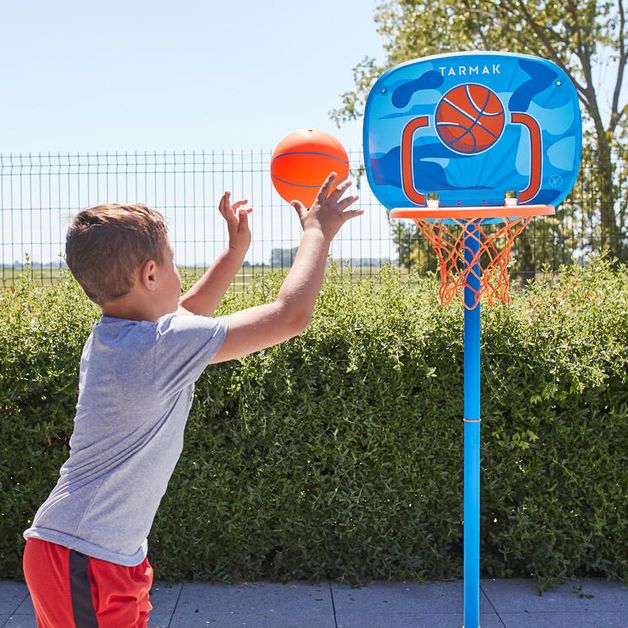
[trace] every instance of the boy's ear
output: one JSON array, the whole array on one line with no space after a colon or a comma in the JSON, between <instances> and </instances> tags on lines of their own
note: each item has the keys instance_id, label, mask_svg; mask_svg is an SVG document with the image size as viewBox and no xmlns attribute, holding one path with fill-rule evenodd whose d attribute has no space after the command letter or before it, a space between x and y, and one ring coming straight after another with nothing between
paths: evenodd
<instances>
[{"instance_id":1,"label":"boy's ear","mask_svg":"<svg viewBox=\"0 0 628 628\"><path fill-rule=\"evenodd\" d=\"M157 287L157 263L153 260L148 260L139 268L139 281L141 286L153 292Z\"/></svg>"}]
</instances>

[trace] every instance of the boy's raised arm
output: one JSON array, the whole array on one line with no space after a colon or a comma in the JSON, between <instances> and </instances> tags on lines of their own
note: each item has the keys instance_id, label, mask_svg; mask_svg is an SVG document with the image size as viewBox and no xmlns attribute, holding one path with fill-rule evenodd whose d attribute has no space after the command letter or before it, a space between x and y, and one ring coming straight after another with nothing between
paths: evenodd
<instances>
[{"instance_id":1,"label":"boy's raised arm","mask_svg":"<svg viewBox=\"0 0 628 628\"><path fill-rule=\"evenodd\" d=\"M226 221L229 234L229 246L216 260L204 274L180 300L178 313L183 314L189 313L207 316L211 316L224 296L235 275L241 267L246 253L250 244L251 236L248 221L248 216L252 210L242 208L248 200L240 200L231 205L230 200L230 192L225 192L219 203L219 210Z\"/></svg>"},{"instance_id":2,"label":"boy's raised arm","mask_svg":"<svg viewBox=\"0 0 628 628\"><path fill-rule=\"evenodd\" d=\"M309 210L297 201L293 202L303 228L303 236L292 267L282 285L277 298L274 302L240 311L228 316L228 332L222 347L213 359L212 363L222 362L243 356L290 339L305 330L310 320L318 294L322 285L330 244L340 228L346 221L362 214L362 210L345 211L358 197L352 196L342 199L342 194L350 187L350 182L346 181L330 194L335 176L333 172L323 185L313 205Z\"/></svg>"}]
</instances>

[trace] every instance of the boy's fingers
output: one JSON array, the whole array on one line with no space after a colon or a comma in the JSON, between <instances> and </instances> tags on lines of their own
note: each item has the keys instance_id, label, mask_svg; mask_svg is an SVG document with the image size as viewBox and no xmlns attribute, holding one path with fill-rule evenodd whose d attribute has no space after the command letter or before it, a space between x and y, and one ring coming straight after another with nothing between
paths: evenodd
<instances>
[{"instance_id":1,"label":"boy's fingers","mask_svg":"<svg viewBox=\"0 0 628 628\"><path fill-rule=\"evenodd\" d=\"M353 218L355 218L363 214L364 214L364 210L360 209L356 210L354 210L343 212L343 217L345 222Z\"/></svg>"},{"instance_id":2,"label":"boy's fingers","mask_svg":"<svg viewBox=\"0 0 628 628\"><path fill-rule=\"evenodd\" d=\"M230 192L225 191L227 192L224 192L220 200L219 205L219 210L222 215L226 218L227 218L227 208L229 203L228 201L230 194Z\"/></svg>"},{"instance_id":3,"label":"boy's fingers","mask_svg":"<svg viewBox=\"0 0 628 628\"><path fill-rule=\"evenodd\" d=\"M301 202L297 200L293 200L290 204L296 211L300 219L302 219L305 215L307 213L307 209Z\"/></svg>"},{"instance_id":4,"label":"boy's fingers","mask_svg":"<svg viewBox=\"0 0 628 628\"><path fill-rule=\"evenodd\" d=\"M239 200L232 204L230 202L230 192L225 192L222 197L219 204L219 211L228 222L233 222L239 220L238 214L241 207L247 204L248 200L246 199Z\"/></svg>"},{"instance_id":5,"label":"boy's fingers","mask_svg":"<svg viewBox=\"0 0 628 628\"><path fill-rule=\"evenodd\" d=\"M321 187L317 196L317 200L325 200L329 196L329 192L336 178L337 174L336 172L331 172L328 176L325 181Z\"/></svg>"},{"instance_id":6,"label":"boy's fingers","mask_svg":"<svg viewBox=\"0 0 628 628\"><path fill-rule=\"evenodd\" d=\"M350 196L343 199L339 201L337 205L340 210L343 211L352 204L359 199L359 196L355 195L354 196Z\"/></svg>"},{"instance_id":7,"label":"boy's fingers","mask_svg":"<svg viewBox=\"0 0 628 628\"><path fill-rule=\"evenodd\" d=\"M240 200L231 205L231 208L234 212L247 203L249 201L246 199L242 199L244 200Z\"/></svg>"},{"instance_id":8,"label":"boy's fingers","mask_svg":"<svg viewBox=\"0 0 628 628\"><path fill-rule=\"evenodd\" d=\"M239 210L237 215L238 217L238 231L239 231L248 227L248 216L253 210L249 208L245 210Z\"/></svg>"},{"instance_id":9,"label":"boy's fingers","mask_svg":"<svg viewBox=\"0 0 628 628\"><path fill-rule=\"evenodd\" d=\"M352 183L351 181L347 179L338 185L333 191L330 195L331 198L335 200L339 199L344 193L350 187Z\"/></svg>"}]
</instances>

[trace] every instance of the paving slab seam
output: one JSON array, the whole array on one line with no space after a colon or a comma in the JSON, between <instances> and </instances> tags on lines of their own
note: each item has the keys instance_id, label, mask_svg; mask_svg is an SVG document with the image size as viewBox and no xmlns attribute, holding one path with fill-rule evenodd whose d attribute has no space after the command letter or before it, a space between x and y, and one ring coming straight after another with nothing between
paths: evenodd
<instances>
[{"instance_id":1,"label":"paving slab seam","mask_svg":"<svg viewBox=\"0 0 628 628\"><path fill-rule=\"evenodd\" d=\"M328 583L329 585L332 607L335 628L338 628L338 623L336 613L335 603L333 591L333 584L330 580Z\"/></svg>"},{"instance_id":2,"label":"paving slab seam","mask_svg":"<svg viewBox=\"0 0 628 628\"><path fill-rule=\"evenodd\" d=\"M488 594L484 589L484 588L480 582L480 590L488 602L490 606L504 628L507 628L507 626L497 610L497 609L490 598Z\"/></svg>"},{"instance_id":3,"label":"paving slab seam","mask_svg":"<svg viewBox=\"0 0 628 628\"><path fill-rule=\"evenodd\" d=\"M17 611L27 598L31 597L27 588L24 594L17 604L7 616L7 617L2 624L2 628L8 624L12 619L15 615Z\"/></svg>"},{"instance_id":4,"label":"paving slab seam","mask_svg":"<svg viewBox=\"0 0 628 628\"><path fill-rule=\"evenodd\" d=\"M18 605L15 608L12 613L13 616L19 609L24 602L26 600L30 598L30 594L27 588L26 590Z\"/></svg>"},{"instance_id":5,"label":"paving slab seam","mask_svg":"<svg viewBox=\"0 0 628 628\"><path fill-rule=\"evenodd\" d=\"M168 622L168 626L169 628L171 624L174 616L176 612L177 608L185 583L183 583L179 589L178 595L169 618Z\"/></svg>"}]
</instances>

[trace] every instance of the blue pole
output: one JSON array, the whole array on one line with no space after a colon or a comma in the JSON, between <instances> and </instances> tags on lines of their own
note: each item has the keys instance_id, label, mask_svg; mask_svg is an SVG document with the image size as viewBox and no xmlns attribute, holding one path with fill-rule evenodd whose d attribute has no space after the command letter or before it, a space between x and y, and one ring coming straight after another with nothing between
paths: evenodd
<instances>
[{"instance_id":1,"label":"blue pole","mask_svg":"<svg viewBox=\"0 0 628 628\"><path fill-rule=\"evenodd\" d=\"M480 263L476 262L470 275L464 293L465 308L464 319L464 628L479 628L480 578L480 554L479 550L480 514L479 508L480 500L480 304L474 307L475 299L474 290L479 290L481 268ZM478 224L469 224L465 239L465 265L471 264L474 256L478 252L480 232Z\"/></svg>"}]
</instances>

